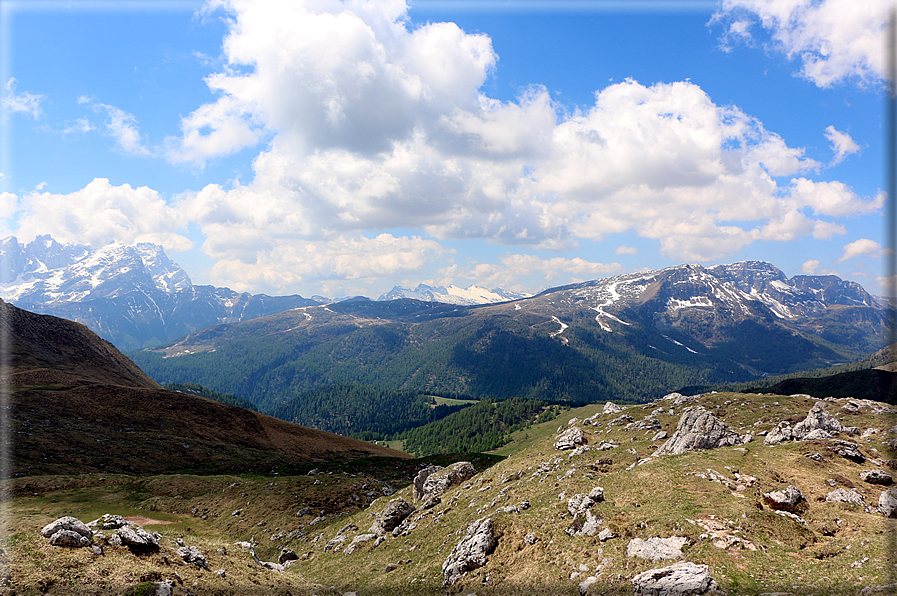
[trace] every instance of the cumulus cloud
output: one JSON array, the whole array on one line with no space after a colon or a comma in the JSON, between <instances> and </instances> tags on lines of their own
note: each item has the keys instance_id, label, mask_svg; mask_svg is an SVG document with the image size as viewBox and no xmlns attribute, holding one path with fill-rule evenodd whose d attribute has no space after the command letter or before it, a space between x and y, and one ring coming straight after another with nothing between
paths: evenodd
<instances>
[{"instance_id":1,"label":"cumulus cloud","mask_svg":"<svg viewBox=\"0 0 897 596\"><path fill-rule=\"evenodd\" d=\"M866 238L863 238L844 246L844 250L842 256L836 261L840 263L856 257L869 255L872 256L881 256L883 253L881 245L877 242Z\"/></svg>"},{"instance_id":2,"label":"cumulus cloud","mask_svg":"<svg viewBox=\"0 0 897 596\"><path fill-rule=\"evenodd\" d=\"M847 133L839 131L832 126L828 126L825 130L825 135L829 140L835 155L830 165L836 165L844 160L847 155L858 153L861 149L852 138Z\"/></svg>"},{"instance_id":3,"label":"cumulus cloud","mask_svg":"<svg viewBox=\"0 0 897 596\"><path fill-rule=\"evenodd\" d=\"M589 261L578 257L572 258L560 257L544 258L529 254L505 254L500 258L499 263L480 263L466 268L455 265L440 271L442 284L456 283L457 279L464 279L486 287L500 287L513 290L525 291L529 289L526 282L530 282L534 286L540 284L544 286L549 285L557 278L567 279L570 275L575 280L586 280L621 272L624 268L618 263L603 263Z\"/></svg>"},{"instance_id":4,"label":"cumulus cloud","mask_svg":"<svg viewBox=\"0 0 897 596\"><path fill-rule=\"evenodd\" d=\"M15 78L10 78L5 85L5 91L0 99L0 107L2 107L2 114L4 118L11 114L18 113L23 113L29 115L35 120L41 119L43 112L41 104L44 99L44 95L34 94L27 92L16 93L17 81Z\"/></svg>"},{"instance_id":5,"label":"cumulus cloud","mask_svg":"<svg viewBox=\"0 0 897 596\"><path fill-rule=\"evenodd\" d=\"M154 242L173 252L188 250L193 242L174 231L187 224L176 209L168 205L158 192L147 187L133 188L129 185L113 186L107 179L97 178L80 190L69 194L58 194L37 191L26 194L18 200L19 215L17 235L24 240L42 234L51 234L57 241L84 243L96 248L112 242Z\"/></svg>"},{"instance_id":6,"label":"cumulus cloud","mask_svg":"<svg viewBox=\"0 0 897 596\"><path fill-rule=\"evenodd\" d=\"M626 245L620 245L615 249L615 254L638 255L638 248Z\"/></svg>"},{"instance_id":7,"label":"cumulus cloud","mask_svg":"<svg viewBox=\"0 0 897 596\"><path fill-rule=\"evenodd\" d=\"M190 221L206 238L201 248L218 263L210 275L227 285L258 283L274 290L309 281L363 280L415 272L444 258L443 240L481 240L525 250L572 250L582 238L598 242L610 234L631 233L657 241L665 255L689 261L718 260L760 240L788 242L801 237L829 238L846 232L840 218L876 212L883 197L861 197L844 183L812 179L823 166L735 105L718 106L704 90L689 81L644 85L631 79L596 90L593 104L569 110L554 103L548 90L537 85L523 90L514 101L500 102L481 90L498 59L487 35L467 33L451 22L411 26L402 0L311 0L286 3L218 0L206 8L225 12L227 28L221 69L205 79L215 97L180 120L180 135L164 140L168 160L196 165L265 143L254 158L252 182L226 187L213 184L180 197L168 208L153 190L106 186L102 192L122 195L112 216L89 221L80 207L70 206L93 239L118 234L120 242L141 234L167 234ZM456 273L484 285L503 286L513 273L539 274L546 284L560 274L587 278L619 271L621 266L575 259L511 256ZM107 117L106 128L125 152L148 152L132 115L87 97L83 102ZM157 217L120 207L140 192L147 195ZM33 193L25 201L62 209L64 196ZM842 134L832 128L836 153L851 151ZM81 193L93 196L101 185L95 181ZM401 235L400 229L422 230L419 235Z\"/></svg>"},{"instance_id":8,"label":"cumulus cloud","mask_svg":"<svg viewBox=\"0 0 897 596\"><path fill-rule=\"evenodd\" d=\"M721 9L711 22L729 23L728 28L722 39L724 48L729 49L733 43L753 38L751 28L759 25L770 37L770 47L785 54L790 59L799 59L802 64L800 74L820 87L830 87L853 79L865 85L883 78L883 56L885 25L888 12L893 6L892 0L865 0L858 2L851 0L723 0Z\"/></svg>"},{"instance_id":9,"label":"cumulus cloud","mask_svg":"<svg viewBox=\"0 0 897 596\"><path fill-rule=\"evenodd\" d=\"M136 118L131 114L117 107L102 103L93 98L87 96L83 96L78 99L78 103L89 107L95 112L105 114L106 118L104 124L104 134L113 138L117 148L125 154L138 155L151 155L150 150L145 146L141 136ZM75 131L86 132L93 128L88 122L78 119Z\"/></svg>"},{"instance_id":10,"label":"cumulus cloud","mask_svg":"<svg viewBox=\"0 0 897 596\"><path fill-rule=\"evenodd\" d=\"M242 290L284 292L300 284L313 284L330 293L345 293L350 286L346 279L365 285L376 283L383 276L418 271L449 251L434 241L415 236L398 237L385 233L372 238L361 236L340 236L323 241L273 242L268 249L255 251L255 261L250 263L219 246L216 254L217 260L210 273L213 282L229 285L235 289Z\"/></svg>"},{"instance_id":11,"label":"cumulus cloud","mask_svg":"<svg viewBox=\"0 0 897 596\"><path fill-rule=\"evenodd\" d=\"M809 275L814 275L820 266L821 264L819 260L812 259L804 262L802 266L802 273Z\"/></svg>"}]
</instances>

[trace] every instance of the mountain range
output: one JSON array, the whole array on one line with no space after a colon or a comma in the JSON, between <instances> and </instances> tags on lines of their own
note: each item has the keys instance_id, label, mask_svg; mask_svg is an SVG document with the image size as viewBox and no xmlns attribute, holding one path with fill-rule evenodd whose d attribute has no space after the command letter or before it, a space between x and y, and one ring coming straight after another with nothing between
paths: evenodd
<instances>
[{"instance_id":1,"label":"mountain range","mask_svg":"<svg viewBox=\"0 0 897 596\"><path fill-rule=\"evenodd\" d=\"M32 312L52 315L81 322L121 349L130 349L163 343L214 324L247 320L297 307L320 303L298 295L282 296L253 295L224 288L193 284L185 271L167 257L161 246L148 243L132 245L112 244L95 251L86 245L62 244L47 236L40 236L26 244L20 244L14 236L0 241L0 260L4 265L0 279L0 298Z\"/></svg>"},{"instance_id":2,"label":"mountain range","mask_svg":"<svg viewBox=\"0 0 897 596\"><path fill-rule=\"evenodd\" d=\"M165 383L193 382L252 401L264 412L317 387L340 383L363 383L396 390L407 389L439 395L467 394L499 400L517 396L584 404L600 400L646 401L676 387L717 384L822 367L854 360L886 345L887 306L856 284L833 276L799 276L789 279L771 263L752 261L707 268L693 264L627 274L547 290L536 296L497 304L466 306L402 299L381 302L362 299L300 308L246 322L209 327L163 347L128 353L152 378Z\"/></svg>"}]
</instances>

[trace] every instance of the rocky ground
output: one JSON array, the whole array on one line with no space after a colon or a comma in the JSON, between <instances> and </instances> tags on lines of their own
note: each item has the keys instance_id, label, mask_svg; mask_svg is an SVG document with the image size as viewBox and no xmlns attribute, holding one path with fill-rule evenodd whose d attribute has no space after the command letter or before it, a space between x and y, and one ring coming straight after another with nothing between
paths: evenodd
<instances>
[{"instance_id":1,"label":"rocky ground","mask_svg":"<svg viewBox=\"0 0 897 596\"><path fill-rule=\"evenodd\" d=\"M571 411L563 420L520 431L507 459L485 468L485 462L419 462L407 481L386 483L374 476L339 472L287 477L166 477L77 480L18 479L18 496L12 501L13 529L4 549L7 593L118 593L197 594L258 592L288 594L713 594L889 594L897 592L895 454L897 431L894 409L879 402L772 395L716 393L698 396L673 395L649 404L627 407L592 405ZM175 524L142 526L158 545L144 549L114 542L124 526L103 531L102 513L127 516L138 513ZM91 526L72 540L87 546L53 546L41 530L66 513Z\"/></svg>"}]
</instances>

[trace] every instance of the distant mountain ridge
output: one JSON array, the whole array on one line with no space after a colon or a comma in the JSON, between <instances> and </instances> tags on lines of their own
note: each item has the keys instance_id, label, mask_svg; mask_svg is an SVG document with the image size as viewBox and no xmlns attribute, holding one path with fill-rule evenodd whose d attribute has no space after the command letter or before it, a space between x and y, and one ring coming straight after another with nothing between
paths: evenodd
<instances>
[{"instance_id":1,"label":"distant mountain ridge","mask_svg":"<svg viewBox=\"0 0 897 596\"><path fill-rule=\"evenodd\" d=\"M484 398L504 399L516 396L584 403L596 400L646 400L683 386L720 384L823 367L855 360L881 348L887 341L887 307L856 284L833 276L799 276L789 279L771 263L748 261L715 267L685 265L626 274L551 289L529 298L495 304L456 306L405 298L385 301L356 300L298 309L243 323L210 327L161 350L130 353L137 363L158 382L194 382L253 401L264 411L272 402L333 383L358 383L444 394L464 393Z\"/></svg>"},{"instance_id":2,"label":"distant mountain ridge","mask_svg":"<svg viewBox=\"0 0 897 596\"><path fill-rule=\"evenodd\" d=\"M517 300L533 296L530 294L515 292L497 288L490 290L474 285L464 288L451 285L447 287L420 284L414 289L404 288L397 285L389 292L380 296L377 301L393 300L405 298L419 300L427 302L436 302L466 306L496 303Z\"/></svg>"},{"instance_id":3,"label":"distant mountain ridge","mask_svg":"<svg viewBox=\"0 0 897 596\"><path fill-rule=\"evenodd\" d=\"M254 295L225 288L194 285L185 271L168 257L161 246L149 243L139 243L135 245L111 244L95 251L84 245L59 243L49 236L40 236L30 243L22 244L13 236L0 241L0 262L5 263L0 275L0 298L32 312L52 315L81 322L121 349L131 349L164 343L214 324L244 321L298 307L321 303L298 295L282 296Z\"/></svg>"}]
</instances>

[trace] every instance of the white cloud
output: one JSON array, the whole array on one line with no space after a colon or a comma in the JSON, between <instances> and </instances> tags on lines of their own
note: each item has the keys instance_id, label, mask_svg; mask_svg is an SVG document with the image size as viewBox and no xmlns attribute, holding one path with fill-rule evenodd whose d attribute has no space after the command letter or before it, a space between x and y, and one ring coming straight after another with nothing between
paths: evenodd
<instances>
[{"instance_id":1,"label":"white cloud","mask_svg":"<svg viewBox=\"0 0 897 596\"><path fill-rule=\"evenodd\" d=\"M482 263L466 268L453 267L439 272L444 276L441 281L452 283L458 278L466 279L483 287L501 287L506 289L522 291L529 290L525 281L522 285L521 280L531 281L533 285L539 284L548 285L559 277L565 278L569 276L581 279L591 279L621 272L624 268L618 263L607 263L593 262L577 257L573 258L557 257L545 259L531 254L506 254L500 258L500 264L492 263Z\"/></svg>"},{"instance_id":2,"label":"white cloud","mask_svg":"<svg viewBox=\"0 0 897 596\"><path fill-rule=\"evenodd\" d=\"M377 283L385 276L418 271L448 252L435 241L423 239L419 236L399 237L384 233L372 238L361 236L340 236L322 241L286 242L273 243L269 249L254 252L254 261L243 260L236 251L231 252L219 245L220 253L212 253L218 258L209 275L213 282L228 285L237 290L265 291L284 293L300 284L313 284L332 294L343 295L351 292L352 282L359 282L365 285Z\"/></svg>"},{"instance_id":3,"label":"white cloud","mask_svg":"<svg viewBox=\"0 0 897 596\"><path fill-rule=\"evenodd\" d=\"M804 262L802 266L802 273L809 275L814 275L820 266L821 264L819 260L812 259Z\"/></svg>"},{"instance_id":4,"label":"white cloud","mask_svg":"<svg viewBox=\"0 0 897 596\"><path fill-rule=\"evenodd\" d=\"M138 126L136 118L131 114L114 106L102 103L90 97L83 96L78 99L78 103L88 105L94 112L105 113L106 117L104 124L104 134L111 137L115 140L117 148L124 153L132 155L151 155L150 151L144 144ZM80 132L85 132L93 127L86 122L86 130L84 121L79 120Z\"/></svg>"},{"instance_id":5,"label":"white cloud","mask_svg":"<svg viewBox=\"0 0 897 596\"><path fill-rule=\"evenodd\" d=\"M723 39L724 48L729 48L731 43L751 36L750 29L745 23L758 24L771 36L771 47L782 52L790 59L799 58L802 64L801 75L821 87L828 87L854 79L865 85L883 78L883 56L885 25L888 11L893 7L893 0L751 0L723 0L722 9L714 17L713 22L731 22Z\"/></svg>"},{"instance_id":6,"label":"white cloud","mask_svg":"<svg viewBox=\"0 0 897 596\"><path fill-rule=\"evenodd\" d=\"M67 194L57 194L36 191L24 195L18 202L20 213L16 235L23 239L29 239L41 234L49 234L59 241L85 243L96 249L111 242L133 243L146 241L160 244L173 253L191 248L192 242L174 231L187 223L177 211L168 205L158 192L146 187L133 188L127 184L113 187L107 179L96 178L81 190Z\"/></svg>"},{"instance_id":7,"label":"white cloud","mask_svg":"<svg viewBox=\"0 0 897 596\"><path fill-rule=\"evenodd\" d=\"M856 143L847 133L836 130L833 126L828 126L825 130L825 135L830 141L832 148L835 153L831 165L835 165L843 161L846 156L860 151L860 147Z\"/></svg>"},{"instance_id":8,"label":"white cloud","mask_svg":"<svg viewBox=\"0 0 897 596\"><path fill-rule=\"evenodd\" d=\"M877 242L866 238L863 238L844 246L844 251L841 257L836 261L840 263L856 257L869 255L877 257L883 254L881 245Z\"/></svg>"},{"instance_id":9,"label":"white cloud","mask_svg":"<svg viewBox=\"0 0 897 596\"><path fill-rule=\"evenodd\" d=\"M10 78L5 85L5 91L0 99L0 107L2 107L2 113L4 118L9 115L15 113L22 113L30 115L35 120L40 119L43 114L41 103L46 98L42 95L29 93L29 92L16 93L17 81L15 78Z\"/></svg>"},{"instance_id":10,"label":"white cloud","mask_svg":"<svg viewBox=\"0 0 897 596\"><path fill-rule=\"evenodd\" d=\"M620 245L615 249L615 254L619 255L623 254L630 255L638 255L638 248L626 245Z\"/></svg>"},{"instance_id":11,"label":"white cloud","mask_svg":"<svg viewBox=\"0 0 897 596\"><path fill-rule=\"evenodd\" d=\"M96 129L86 118L78 118L72 123L67 123L65 127L62 130L62 134L71 134L86 133Z\"/></svg>"}]
</instances>

